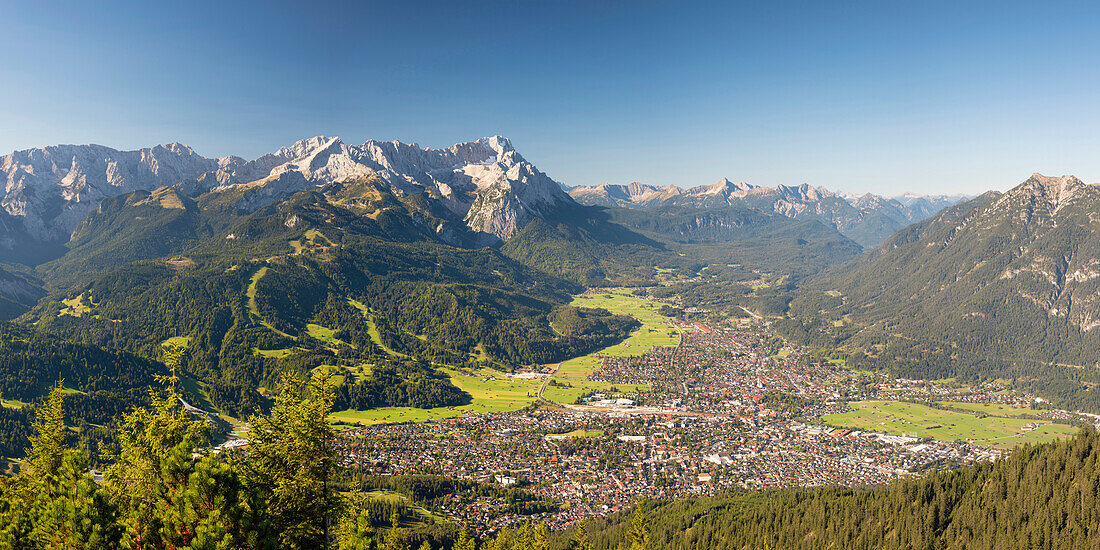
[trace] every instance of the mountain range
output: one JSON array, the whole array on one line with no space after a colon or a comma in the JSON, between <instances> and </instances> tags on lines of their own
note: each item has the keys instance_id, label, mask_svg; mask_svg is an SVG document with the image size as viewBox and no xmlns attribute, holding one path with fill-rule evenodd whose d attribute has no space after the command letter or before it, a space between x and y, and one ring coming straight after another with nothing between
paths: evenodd
<instances>
[{"instance_id":1,"label":"mountain range","mask_svg":"<svg viewBox=\"0 0 1100 550\"><path fill-rule=\"evenodd\" d=\"M568 193L581 204L648 209L667 206L684 206L696 208L712 208L725 206L748 207L779 214L796 219L813 219L832 226L865 248L875 248L895 232L908 225L926 219L943 209L968 198L962 195L927 196L908 194L888 199L874 194L846 195L807 185L765 187L723 179L713 184L684 188L673 185L659 187L635 182L627 185L612 184L569 188Z\"/></svg>"},{"instance_id":2,"label":"mountain range","mask_svg":"<svg viewBox=\"0 0 1100 550\"><path fill-rule=\"evenodd\" d=\"M860 259L857 266L833 278L838 290L852 302L854 318L872 320L893 316L942 321L949 332L964 337L976 326L993 322L1020 327L1018 335L1003 334L1001 341L982 344L999 346L1018 338L1033 338L1031 344L1039 349L1046 338L1070 329L1079 337L1100 340L1100 252L1100 188L1084 184L1073 176L1051 177L1036 174L1004 194L992 192L948 210L891 237L883 246ZM1058 338L1061 351L1049 355L1049 360L1061 355L1074 361L1083 361L1063 335Z\"/></svg>"},{"instance_id":3,"label":"mountain range","mask_svg":"<svg viewBox=\"0 0 1100 550\"><path fill-rule=\"evenodd\" d=\"M125 152L99 146L61 146L16 152L4 157L3 234L9 265L0 274L0 314L60 342L120 350L148 359L159 359L164 342L183 342L189 348L180 369L192 384L189 398L235 417L262 406L262 389L275 386L281 373L326 364L358 382L342 386L341 407L362 408L383 405L441 406L461 403L462 394L425 361L465 367L541 364L587 353L622 339L634 325L631 318L567 305L584 286L654 285L669 272L690 278L710 263L728 278L753 279L763 272L810 274L854 258L861 248L829 225L745 207L672 205L648 211L580 205L555 181L522 158L505 138L496 136L434 150L392 141L347 145L337 138L313 137L248 162L235 156L209 160L181 143ZM47 391L49 372L38 370L20 375L35 382L21 392L29 399ZM353 375L362 363L375 365L369 379ZM22 364L37 366L37 347Z\"/></svg>"},{"instance_id":4,"label":"mountain range","mask_svg":"<svg viewBox=\"0 0 1100 550\"><path fill-rule=\"evenodd\" d=\"M659 232L644 237L614 220L614 212L580 206L559 184L524 159L505 137L493 136L440 149L426 149L413 144L369 140L360 145L349 145L336 138L318 136L300 141L250 161L234 156L207 159L179 142L125 152L98 145L64 145L18 151L1 158L0 171L5 183L0 199L0 246L7 260L32 265L45 263L47 273L62 264L96 271L100 267L181 250L230 226L233 221L303 191L320 191L343 207L376 220L381 212L409 214L415 234L428 230L434 240L460 247L503 246L534 266L579 282L596 284L611 279L645 281L648 275L626 267L637 263L638 249L623 255L623 246L643 249L647 271L663 260L679 262ZM751 234L727 231L722 241L762 241L760 229L767 225L772 236L803 243L835 243L798 256L811 258L813 269L851 257L857 252L830 228L791 224L789 215L755 216ZM158 215L134 215L134 220L117 218L120 207L166 206ZM668 207L699 210L738 206L683 201ZM95 243L113 239L129 252L122 253ZM165 230L151 234L144 230L151 224L165 224ZM133 241L117 238L141 227ZM136 201L125 206L117 202L124 195ZM45 276L48 285L69 279ZM532 220L541 220L530 232L522 233ZM684 241L683 226L672 240ZM100 226L105 218L115 217L108 228ZM132 194L139 191L153 193L147 197ZM552 226L551 234L539 229Z\"/></svg>"},{"instance_id":5,"label":"mountain range","mask_svg":"<svg viewBox=\"0 0 1100 550\"><path fill-rule=\"evenodd\" d=\"M626 320L604 313L577 313L566 307L571 295L586 286L654 286L673 273L683 281L724 276L735 293L785 293L770 302L785 317L776 328L795 320L838 345L948 376L958 354L1079 365L1094 365L1100 342L1100 231L1100 190L1071 177L1034 176L1010 191L973 198L848 196L809 186L766 188L727 180L689 189L641 185L565 188L525 160L504 137L494 136L437 150L392 141L347 145L337 138L313 137L248 162L235 156L209 160L180 143L126 152L98 146L61 146L16 152L4 157L0 244L7 250L0 268L0 315L83 345L117 348L155 359L163 341L182 337L193 343L187 369L218 405L260 402L254 389L269 384L285 362L320 361L333 344L317 337L331 329L361 357L433 357L451 364L494 362L505 366L554 360L607 342L622 332ZM740 284L764 274L790 275L780 287L757 291ZM547 329L550 319L572 319L578 330L567 335Z\"/></svg>"},{"instance_id":6,"label":"mountain range","mask_svg":"<svg viewBox=\"0 0 1100 550\"><path fill-rule=\"evenodd\" d=\"M507 139L497 136L435 150L404 143L368 141L360 145L345 145L339 138L315 137L300 141L250 161L232 155L216 159L203 157L185 145L177 143L123 152L99 145L63 145L14 152L0 159L0 169L4 182L0 205L7 216L0 218L0 229L16 225L10 218L18 218L19 226L7 228L0 244L11 251L16 247L13 236L22 233L41 242L65 242L80 222L94 209L100 200L138 190L175 187L186 195L235 192L235 208L249 213L291 194L333 182L374 177L399 196L424 193L441 203L467 230L482 237L485 242L511 237L531 218L559 204L572 202L559 185L518 155Z\"/></svg>"}]
</instances>

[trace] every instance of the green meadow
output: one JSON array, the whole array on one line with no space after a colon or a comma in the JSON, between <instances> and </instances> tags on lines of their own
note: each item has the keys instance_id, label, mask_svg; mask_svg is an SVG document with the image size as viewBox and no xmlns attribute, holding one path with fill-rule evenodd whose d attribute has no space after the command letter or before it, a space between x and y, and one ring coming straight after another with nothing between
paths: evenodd
<instances>
[{"instance_id":1,"label":"green meadow","mask_svg":"<svg viewBox=\"0 0 1100 550\"><path fill-rule=\"evenodd\" d=\"M0 405L6 408L18 409L23 407L29 405L29 403L17 400L11 399L0 399Z\"/></svg>"},{"instance_id":2,"label":"green meadow","mask_svg":"<svg viewBox=\"0 0 1100 550\"><path fill-rule=\"evenodd\" d=\"M1074 427L1041 421L1038 428L1027 433L1021 429L1032 421L1027 419L990 416L980 418L977 414L939 409L920 404L895 401L866 401L849 404L851 411L839 414L822 416L822 420L828 425L919 437L928 437L942 441L967 440L982 445L1000 448L1011 448L1024 443L1038 443L1076 434L1078 430ZM951 402L952 407L961 404Z\"/></svg>"},{"instance_id":3,"label":"green meadow","mask_svg":"<svg viewBox=\"0 0 1100 550\"><path fill-rule=\"evenodd\" d=\"M258 285L259 281L266 275L269 269L267 266L261 266L250 280L250 284L246 290L246 296L248 300L248 305L250 313L265 327L274 332L284 337L294 339L295 337L276 328L262 316L259 310L257 301Z\"/></svg>"},{"instance_id":4,"label":"green meadow","mask_svg":"<svg viewBox=\"0 0 1100 550\"><path fill-rule=\"evenodd\" d=\"M362 303L352 299L348 299L348 303L360 310L368 327L368 334L373 342L380 347L383 351L392 356L406 357L405 356L390 349L383 343L381 334L374 321L368 306Z\"/></svg>"},{"instance_id":5,"label":"green meadow","mask_svg":"<svg viewBox=\"0 0 1100 550\"><path fill-rule=\"evenodd\" d=\"M625 341L597 352L565 361L560 366L553 379L560 385L545 385L542 396L547 400L559 403L572 403L582 394L590 391L607 393L614 389L626 394L650 389L647 385L627 384L613 385L609 383L585 379L602 364L602 356L639 356L656 346L674 346L679 344L679 333L668 318L655 312L661 305L630 295L630 289L614 289L596 295L575 297L570 305L606 309L615 313L631 315L643 323ZM362 411L358 410L336 411L329 416L335 421L362 424L417 422L449 418L474 413L506 412L523 408L536 400L544 379L517 379L508 377L502 372L488 368L473 372L448 368L443 368L454 384L471 395L471 403L463 406L422 409L407 407L388 407ZM352 305L360 309L369 323L371 314L364 304L349 299ZM293 350L258 350L259 354L272 355ZM376 336L377 329L371 324L371 337L381 346L381 335Z\"/></svg>"},{"instance_id":6,"label":"green meadow","mask_svg":"<svg viewBox=\"0 0 1100 550\"><path fill-rule=\"evenodd\" d=\"M1013 417L1022 418L1033 418L1039 412L1026 408L1019 408L1008 405L1000 404L983 404L975 403L943 401L945 402L937 402L938 405L955 409L962 409L983 415L1011 418Z\"/></svg>"},{"instance_id":7,"label":"green meadow","mask_svg":"<svg viewBox=\"0 0 1100 550\"><path fill-rule=\"evenodd\" d=\"M350 423L369 424L405 422L418 422L462 416L466 414L504 412L521 409L535 401L542 379L525 380L506 377L503 373L492 369L483 369L474 373L449 369L443 369L450 377L453 384L471 395L471 404L454 407L442 407L430 409L421 409L409 407L386 407L362 411L352 410L333 412L330 416L331 420Z\"/></svg>"},{"instance_id":8,"label":"green meadow","mask_svg":"<svg viewBox=\"0 0 1100 550\"><path fill-rule=\"evenodd\" d=\"M306 326L308 334L312 337L333 346L344 345L347 343L335 337L337 330L332 329L316 324L311 323Z\"/></svg>"},{"instance_id":9,"label":"green meadow","mask_svg":"<svg viewBox=\"0 0 1100 550\"><path fill-rule=\"evenodd\" d=\"M162 346L176 346L185 348L190 346L191 338L186 336L176 336L168 339L162 342Z\"/></svg>"},{"instance_id":10,"label":"green meadow","mask_svg":"<svg viewBox=\"0 0 1100 550\"><path fill-rule=\"evenodd\" d=\"M75 317L81 317L85 314L91 312L91 305L84 303L84 294L82 293L74 298L63 300L62 303L65 307L61 309L58 315L59 317L67 315Z\"/></svg>"},{"instance_id":11,"label":"green meadow","mask_svg":"<svg viewBox=\"0 0 1100 550\"><path fill-rule=\"evenodd\" d=\"M553 379L562 386L547 385L543 393L544 398L557 403L572 403L584 393L591 391L607 393L615 389L624 393L649 390L648 385L621 384L617 385L585 379L601 366L604 356L628 357L642 355L654 347L679 345L680 333L671 323L671 319L656 312L661 305L630 294L632 289L609 289L597 294L576 296L570 305L581 307L602 308L617 314L630 315L640 322L641 326L622 342L588 355L561 362Z\"/></svg>"}]
</instances>

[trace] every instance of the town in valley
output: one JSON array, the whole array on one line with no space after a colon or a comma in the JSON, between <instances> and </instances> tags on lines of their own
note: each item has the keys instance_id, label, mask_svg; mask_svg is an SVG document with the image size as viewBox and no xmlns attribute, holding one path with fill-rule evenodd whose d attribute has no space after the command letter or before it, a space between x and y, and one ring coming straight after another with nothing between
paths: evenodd
<instances>
[{"instance_id":1,"label":"town in valley","mask_svg":"<svg viewBox=\"0 0 1100 550\"><path fill-rule=\"evenodd\" d=\"M993 381L977 384L892 378L884 373L850 369L842 360L825 359L774 334L765 319L749 316L716 321L712 315L686 321L652 314L664 304L631 289L593 289L577 299L613 299L651 314L638 332L662 330L673 339L647 349L628 343L586 358L591 369L571 377L559 377L557 364L515 373L455 372L456 380L477 376L488 382L514 380L541 382L528 405L509 411L474 413L415 422L380 420L366 425L343 425L341 455L344 464L363 476L438 476L518 489L540 505L518 514L512 500L456 492L435 510L484 533L532 521L563 529L583 519L626 509L645 499L674 499L726 492L829 485L868 486L979 461L995 461L1017 445L1075 434L1079 426L1096 423L1089 415L1054 409L1042 399ZM548 388L572 388L576 383L589 387L573 400L549 397Z\"/></svg>"}]
</instances>

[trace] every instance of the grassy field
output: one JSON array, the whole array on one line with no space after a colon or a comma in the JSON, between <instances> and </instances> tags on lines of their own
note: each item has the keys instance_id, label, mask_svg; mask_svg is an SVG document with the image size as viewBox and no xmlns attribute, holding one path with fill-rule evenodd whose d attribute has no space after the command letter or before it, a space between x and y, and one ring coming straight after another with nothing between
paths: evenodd
<instances>
[{"instance_id":1,"label":"grassy field","mask_svg":"<svg viewBox=\"0 0 1100 550\"><path fill-rule=\"evenodd\" d=\"M403 494L385 491L372 491L364 493L372 500L389 502L395 504L402 504L408 507L417 515L418 519L414 520L410 517L403 518L401 524L404 527L415 527L419 526L445 522L446 519L433 513L427 509L413 501Z\"/></svg>"},{"instance_id":2,"label":"grassy field","mask_svg":"<svg viewBox=\"0 0 1100 550\"><path fill-rule=\"evenodd\" d=\"M191 337L181 336L176 336L166 340L162 342L162 346L170 346L189 347L191 341Z\"/></svg>"},{"instance_id":3,"label":"grassy field","mask_svg":"<svg viewBox=\"0 0 1100 550\"><path fill-rule=\"evenodd\" d=\"M330 345L335 346L349 344L335 337L337 330L331 329L318 324L309 323L306 328L309 335Z\"/></svg>"},{"instance_id":4,"label":"grassy field","mask_svg":"<svg viewBox=\"0 0 1100 550\"><path fill-rule=\"evenodd\" d=\"M992 416L981 418L974 414L938 409L919 404L893 401L868 401L848 404L853 410L846 413L822 416L823 420L829 425L919 437L930 437L938 440L951 441L958 439L973 441L978 444L1000 448L1010 448L1028 442L1046 442L1057 438L1076 434L1077 428L1046 422L1033 431L1025 432L1021 429L1031 421L1023 419Z\"/></svg>"},{"instance_id":5,"label":"grassy field","mask_svg":"<svg viewBox=\"0 0 1100 550\"><path fill-rule=\"evenodd\" d=\"M253 352L257 355L277 359L285 357L297 351L297 348L290 348L270 350L262 350L257 348L253 348Z\"/></svg>"},{"instance_id":6,"label":"grassy field","mask_svg":"<svg viewBox=\"0 0 1100 550\"><path fill-rule=\"evenodd\" d=\"M84 294L82 293L74 298L63 300L62 302L66 307L60 310L58 317L67 315L75 317L81 317L86 313L91 312L91 306L84 303Z\"/></svg>"},{"instance_id":7,"label":"grassy field","mask_svg":"<svg viewBox=\"0 0 1100 550\"><path fill-rule=\"evenodd\" d=\"M407 357L403 354L397 353L389 348L383 343L380 332L377 327L373 319L373 315L365 304L352 299L348 299L348 303L360 310L368 327L368 333L372 341L388 354L392 356Z\"/></svg>"},{"instance_id":8,"label":"grassy field","mask_svg":"<svg viewBox=\"0 0 1100 550\"><path fill-rule=\"evenodd\" d=\"M246 295L248 299L248 306L251 313L259 318L260 315L256 301L257 291L257 287L259 280L263 278L268 271L268 267L264 266L257 270L257 271L252 277L249 285L246 291Z\"/></svg>"},{"instance_id":9,"label":"grassy field","mask_svg":"<svg viewBox=\"0 0 1100 550\"><path fill-rule=\"evenodd\" d=\"M299 254L306 250L315 249L319 249L323 251L327 250L335 244L317 229L310 229L305 232L303 236L305 243L299 240L291 240L289 243L295 254ZM325 241L327 245L319 244L318 240L319 238Z\"/></svg>"},{"instance_id":10,"label":"grassy field","mask_svg":"<svg viewBox=\"0 0 1100 550\"><path fill-rule=\"evenodd\" d=\"M962 409L984 415L1011 418L1033 418L1040 411L1036 411L1026 408L1018 408L1007 405L999 404L984 404L961 402L937 402L938 405L955 409Z\"/></svg>"},{"instance_id":11,"label":"grassy field","mask_svg":"<svg viewBox=\"0 0 1100 550\"><path fill-rule=\"evenodd\" d=\"M680 333L671 323L670 319L656 312L660 305L645 299L631 295L629 289L613 289L598 294L577 296L570 304L574 306L606 309L612 313L629 315L637 319L641 324L627 339L620 343L591 354L562 362L553 379L564 386L546 386L543 398L560 403L572 403L586 391L610 392L614 385L604 382L586 380L586 378L602 365L602 356L640 356L656 346L675 346L679 344ZM650 389L645 385L621 384L613 387L625 393Z\"/></svg>"},{"instance_id":12,"label":"grassy field","mask_svg":"<svg viewBox=\"0 0 1100 550\"><path fill-rule=\"evenodd\" d=\"M254 274L246 291L246 296L248 299L248 304L249 310L263 326L284 337L294 339L295 337L277 329L260 314L256 300L258 282L265 276L268 271L268 266L263 266Z\"/></svg>"},{"instance_id":13,"label":"grassy field","mask_svg":"<svg viewBox=\"0 0 1100 550\"><path fill-rule=\"evenodd\" d=\"M621 384L617 385L585 379L602 364L601 356L639 356L655 346L673 346L679 344L679 331L670 324L670 320L655 311L660 307L647 300L630 295L628 290L614 290L593 296L577 296L571 304L576 306L605 308L612 312L634 316L643 324L623 342L592 354L562 362L554 378L561 386L547 385L542 396L553 402L572 403L581 395L589 391L609 393L613 388L624 393L649 390L647 385ZM369 424L413 421L417 422L454 417L472 413L504 412L521 409L536 400L543 379L518 379L506 377L502 372L486 368L472 375L462 371L444 368L453 383L471 395L472 403L463 406L420 409L405 407L390 407L364 411L352 410L334 412L330 416L331 420L352 423ZM370 323L370 311L364 304L349 299L349 303L361 310ZM389 353L396 355L382 344L372 322L370 327L372 339Z\"/></svg>"},{"instance_id":14,"label":"grassy field","mask_svg":"<svg viewBox=\"0 0 1100 550\"><path fill-rule=\"evenodd\" d=\"M335 412L329 416L333 420L351 423L370 424L412 421L417 422L454 417L474 413L506 412L520 409L535 401L541 379L524 380L506 377L503 373L490 369L483 369L473 375L450 369L443 369L450 377L453 384L471 395L472 403L456 407L442 407L431 409L420 409L408 407L388 407L363 411L351 410Z\"/></svg>"},{"instance_id":15,"label":"grassy field","mask_svg":"<svg viewBox=\"0 0 1100 550\"><path fill-rule=\"evenodd\" d=\"M466 413L455 408L420 409L409 407L386 407L367 410L350 410L331 412L328 419L333 422L342 422L350 424L356 424L369 425L385 423L420 422L457 417Z\"/></svg>"}]
</instances>

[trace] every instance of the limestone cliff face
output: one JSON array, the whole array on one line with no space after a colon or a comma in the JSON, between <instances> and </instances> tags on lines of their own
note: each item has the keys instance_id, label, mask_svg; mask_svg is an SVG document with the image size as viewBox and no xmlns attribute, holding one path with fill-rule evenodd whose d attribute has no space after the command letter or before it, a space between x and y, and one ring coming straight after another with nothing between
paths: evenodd
<instances>
[{"instance_id":1,"label":"limestone cliff face","mask_svg":"<svg viewBox=\"0 0 1100 550\"><path fill-rule=\"evenodd\" d=\"M428 149L395 141L383 142L370 140L360 145L347 145L338 138L319 136L302 140L251 161L232 156L215 159L200 156L188 146L176 143L131 151L121 151L98 145L63 145L15 152L0 158L0 175L4 184L0 192L0 202L6 226L17 226L24 235L41 241L65 242L84 217L103 199L134 191L173 186L186 194L231 193L239 210L254 211L296 192L334 182L377 177L398 196L423 193L438 201L473 231L485 235L489 240L510 238L533 216L540 216L563 203L573 203L560 185L522 158L506 138L496 136L458 144L444 149ZM15 230L3 230L0 246L14 247Z\"/></svg>"}]
</instances>

